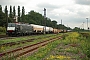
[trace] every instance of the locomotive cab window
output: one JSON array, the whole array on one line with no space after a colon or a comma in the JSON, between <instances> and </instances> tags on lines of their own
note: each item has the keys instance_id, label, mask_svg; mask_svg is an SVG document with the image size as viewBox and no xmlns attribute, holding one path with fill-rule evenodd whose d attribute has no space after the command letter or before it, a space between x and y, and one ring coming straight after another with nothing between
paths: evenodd
<instances>
[{"instance_id":1,"label":"locomotive cab window","mask_svg":"<svg viewBox=\"0 0 90 60\"><path fill-rule=\"evenodd\" d=\"M8 27L15 27L15 24L13 23L8 23Z\"/></svg>"}]
</instances>

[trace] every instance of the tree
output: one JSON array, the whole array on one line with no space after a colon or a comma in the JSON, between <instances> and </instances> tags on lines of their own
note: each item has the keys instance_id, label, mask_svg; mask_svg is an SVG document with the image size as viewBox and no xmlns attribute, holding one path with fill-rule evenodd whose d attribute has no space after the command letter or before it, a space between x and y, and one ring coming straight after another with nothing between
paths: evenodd
<instances>
[{"instance_id":1,"label":"tree","mask_svg":"<svg viewBox=\"0 0 90 60\"><path fill-rule=\"evenodd\" d=\"M48 27L52 27L52 23L51 19L47 18L46 19L46 24Z\"/></svg>"},{"instance_id":2,"label":"tree","mask_svg":"<svg viewBox=\"0 0 90 60\"><path fill-rule=\"evenodd\" d=\"M10 10L9 19L8 21L13 22L13 15L12 10L12 6L10 6Z\"/></svg>"},{"instance_id":3,"label":"tree","mask_svg":"<svg viewBox=\"0 0 90 60\"><path fill-rule=\"evenodd\" d=\"M6 22L5 15L4 13L0 11L0 26L6 26Z\"/></svg>"},{"instance_id":4,"label":"tree","mask_svg":"<svg viewBox=\"0 0 90 60\"><path fill-rule=\"evenodd\" d=\"M67 27L63 25L59 24L58 26L57 21L53 20L52 22L51 19L47 17L44 19L44 15L43 17L42 14L39 13L32 10L32 12L31 10L28 14L24 16L25 18L26 19L22 21L28 23L32 24L36 24L44 26L45 24L45 19L46 21L46 26L60 29L67 29Z\"/></svg>"},{"instance_id":5,"label":"tree","mask_svg":"<svg viewBox=\"0 0 90 60\"><path fill-rule=\"evenodd\" d=\"M0 4L0 12L2 12L2 6Z\"/></svg>"},{"instance_id":6,"label":"tree","mask_svg":"<svg viewBox=\"0 0 90 60\"><path fill-rule=\"evenodd\" d=\"M20 6L18 6L18 21L20 21Z\"/></svg>"},{"instance_id":7,"label":"tree","mask_svg":"<svg viewBox=\"0 0 90 60\"><path fill-rule=\"evenodd\" d=\"M8 13L7 6L5 6L5 15L8 16Z\"/></svg>"},{"instance_id":8,"label":"tree","mask_svg":"<svg viewBox=\"0 0 90 60\"><path fill-rule=\"evenodd\" d=\"M0 4L0 26L6 26L6 22L5 15L2 11L2 6Z\"/></svg>"},{"instance_id":9,"label":"tree","mask_svg":"<svg viewBox=\"0 0 90 60\"><path fill-rule=\"evenodd\" d=\"M10 6L10 12L9 17L12 18L12 6Z\"/></svg>"},{"instance_id":10,"label":"tree","mask_svg":"<svg viewBox=\"0 0 90 60\"><path fill-rule=\"evenodd\" d=\"M26 20L25 19L24 17L25 15L25 10L23 5L22 10L21 22L22 21Z\"/></svg>"},{"instance_id":11,"label":"tree","mask_svg":"<svg viewBox=\"0 0 90 60\"><path fill-rule=\"evenodd\" d=\"M53 28L57 28L57 21L53 20L52 23L53 27L52 25Z\"/></svg>"},{"instance_id":12,"label":"tree","mask_svg":"<svg viewBox=\"0 0 90 60\"><path fill-rule=\"evenodd\" d=\"M80 28L76 27L72 30L75 31L79 32L80 30Z\"/></svg>"},{"instance_id":13,"label":"tree","mask_svg":"<svg viewBox=\"0 0 90 60\"><path fill-rule=\"evenodd\" d=\"M13 18L16 16L15 5L13 8Z\"/></svg>"},{"instance_id":14,"label":"tree","mask_svg":"<svg viewBox=\"0 0 90 60\"><path fill-rule=\"evenodd\" d=\"M32 22L39 25L42 25L42 20L44 20L42 15L40 13L34 12L33 10L29 12L28 15L28 20L35 20L30 22L31 24Z\"/></svg>"},{"instance_id":15,"label":"tree","mask_svg":"<svg viewBox=\"0 0 90 60\"><path fill-rule=\"evenodd\" d=\"M6 21L4 22L6 22L5 26L7 27L8 23L8 13L7 6L5 6L5 15Z\"/></svg>"}]
</instances>

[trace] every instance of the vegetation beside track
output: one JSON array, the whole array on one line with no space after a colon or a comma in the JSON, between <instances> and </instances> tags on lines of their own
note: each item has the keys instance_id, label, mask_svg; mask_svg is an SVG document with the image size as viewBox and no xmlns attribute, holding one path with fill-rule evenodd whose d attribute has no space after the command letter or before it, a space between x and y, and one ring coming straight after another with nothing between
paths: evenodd
<instances>
[{"instance_id":1,"label":"vegetation beside track","mask_svg":"<svg viewBox=\"0 0 90 60\"><path fill-rule=\"evenodd\" d=\"M20 59L25 60L42 60L52 49L53 51L53 47L54 49L59 43L60 45L60 40L55 40L55 41L50 43L47 45L43 47L40 47L38 51L39 52L37 52L30 56L26 58L23 58L23 57Z\"/></svg>"},{"instance_id":2,"label":"vegetation beside track","mask_svg":"<svg viewBox=\"0 0 90 60\"><path fill-rule=\"evenodd\" d=\"M48 44L43 47L40 47L38 50L38 51L27 57L22 57L21 60L90 60L90 36L89 38L90 34L90 33L83 33L72 32L63 34L61 35L63 35L63 39L57 40L55 40L55 41ZM50 39L48 38L39 37L40 39L36 40L35 41L35 42L31 42L33 43L37 43L36 42L37 41L41 41L39 40L42 39L40 40L46 39ZM60 36L61 34L56 34L58 35L54 35L52 36L51 34L52 37L51 38L55 37L56 36ZM29 45L32 44L30 43L25 43ZM26 45L22 44L20 45L24 46Z\"/></svg>"},{"instance_id":3,"label":"vegetation beside track","mask_svg":"<svg viewBox=\"0 0 90 60\"><path fill-rule=\"evenodd\" d=\"M37 35L33 36L35 35L31 36L26 36L20 37L16 37L12 39L10 39L0 40L0 44L13 42L24 41L24 40L33 39L43 38L46 37L51 36L51 34L46 34L48 35L39 35L35 36ZM53 33L53 35L54 35L54 34Z\"/></svg>"},{"instance_id":4,"label":"vegetation beside track","mask_svg":"<svg viewBox=\"0 0 90 60\"><path fill-rule=\"evenodd\" d=\"M0 35L5 35L6 31L6 28L4 27L0 27Z\"/></svg>"},{"instance_id":5,"label":"vegetation beside track","mask_svg":"<svg viewBox=\"0 0 90 60\"><path fill-rule=\"evenodd\" d=\"M6 43L15 42L17 44L12 46L6 46L8 45L4 46L1 46L0 48L0 52L3 52L9 50L13 50L13 49L25 46L37 43L38 42L39 42L50 39L51 38L58 36L54 34L47 34L49 35L44 35L34 36L30 36L17 38L5 40L2 40L0 41L2 45L2 43ZM24 41L29 40L30 39L35 39L30 42L28 42L22 43L22 41ZM19 44L17 43L20 42Z\"/></svg>"},{"instance_id":6,"label":"vegetation beside track","mask_svg":"<svg viewBox=\"0 0 90 60\"><path fill-rule=\"evenodd\" d=\"M60 38L61 38L60 35L53 35L55 36L51 36L51 37L46 39L46 40L43 40L45 41L48 40L47 41L51 40L52 42L54 38L55 40ZM27 45L30 46L30 45L31 44ZM6 54L5 52L4 56ZM2 53L1 56L3 55ZM55 39L55 38L56 38L57 39ZM47 43L48 42L46 42L46 43ZM41 47L41 46L40 45L40 47ZM22 46L22 48L23 48L23 47ZM20 49L21 49L21 48L20 47ZM10 53L11 53L11 52L10 51ZM13 53L12 52L12 54L13 54Z\"/></svg>"},{"instance_id":7,"label":"vegetation beside track","mask_svg":"<svg viewBox=\"0 0 90 60\"><path fill-rule=\"evenodd\" d=\"M89 36L87 39L87 37L83 37L83 35L76 32L72 32L67 34L69 35L65 37L65 39L55 41L43 47L39 47L41 48L38 50L39 51L35 53L26 58L22 58L22 60L90 60L90 42L89 38L90 40Z\"/></svg>"}]
</instances>

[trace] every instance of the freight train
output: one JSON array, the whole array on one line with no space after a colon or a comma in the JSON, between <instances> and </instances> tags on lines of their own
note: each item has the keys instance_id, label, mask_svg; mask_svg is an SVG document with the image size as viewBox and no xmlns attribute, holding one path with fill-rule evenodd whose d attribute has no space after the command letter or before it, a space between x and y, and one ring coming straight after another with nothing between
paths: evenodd
<instances>
[{"instance_id":1,"label":"freight train","mask_svg":"<svg viewBox=\"0 0 90 60\"><path fill-rule=\"evenodd\" d=\"M16 23L8 23L7 30L6 34L9 36L13 36L14 34L14 36L23 35L21 36L25 35L38 34L43 34L45 31L46 35L48 33L58 33L62 32L62 30L53 28L51 27L44 26L32 24L28 24Z\"/></svg>"}]
</instances>

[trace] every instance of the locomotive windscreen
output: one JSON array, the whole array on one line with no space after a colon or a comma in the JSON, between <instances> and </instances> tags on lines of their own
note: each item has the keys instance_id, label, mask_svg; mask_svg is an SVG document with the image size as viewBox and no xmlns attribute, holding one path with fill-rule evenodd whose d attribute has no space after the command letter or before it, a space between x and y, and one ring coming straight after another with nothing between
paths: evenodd
<instances>
[{"instance_id":1,"label":"locomotive windscreen","mask_svg":"<svg viewBox=\"0 0 90 60\"><path fill-rule=\"evenodd\" d=\"M8 27L15 27L15 23L8 23Z\"/></svg>"}]
</instances>

